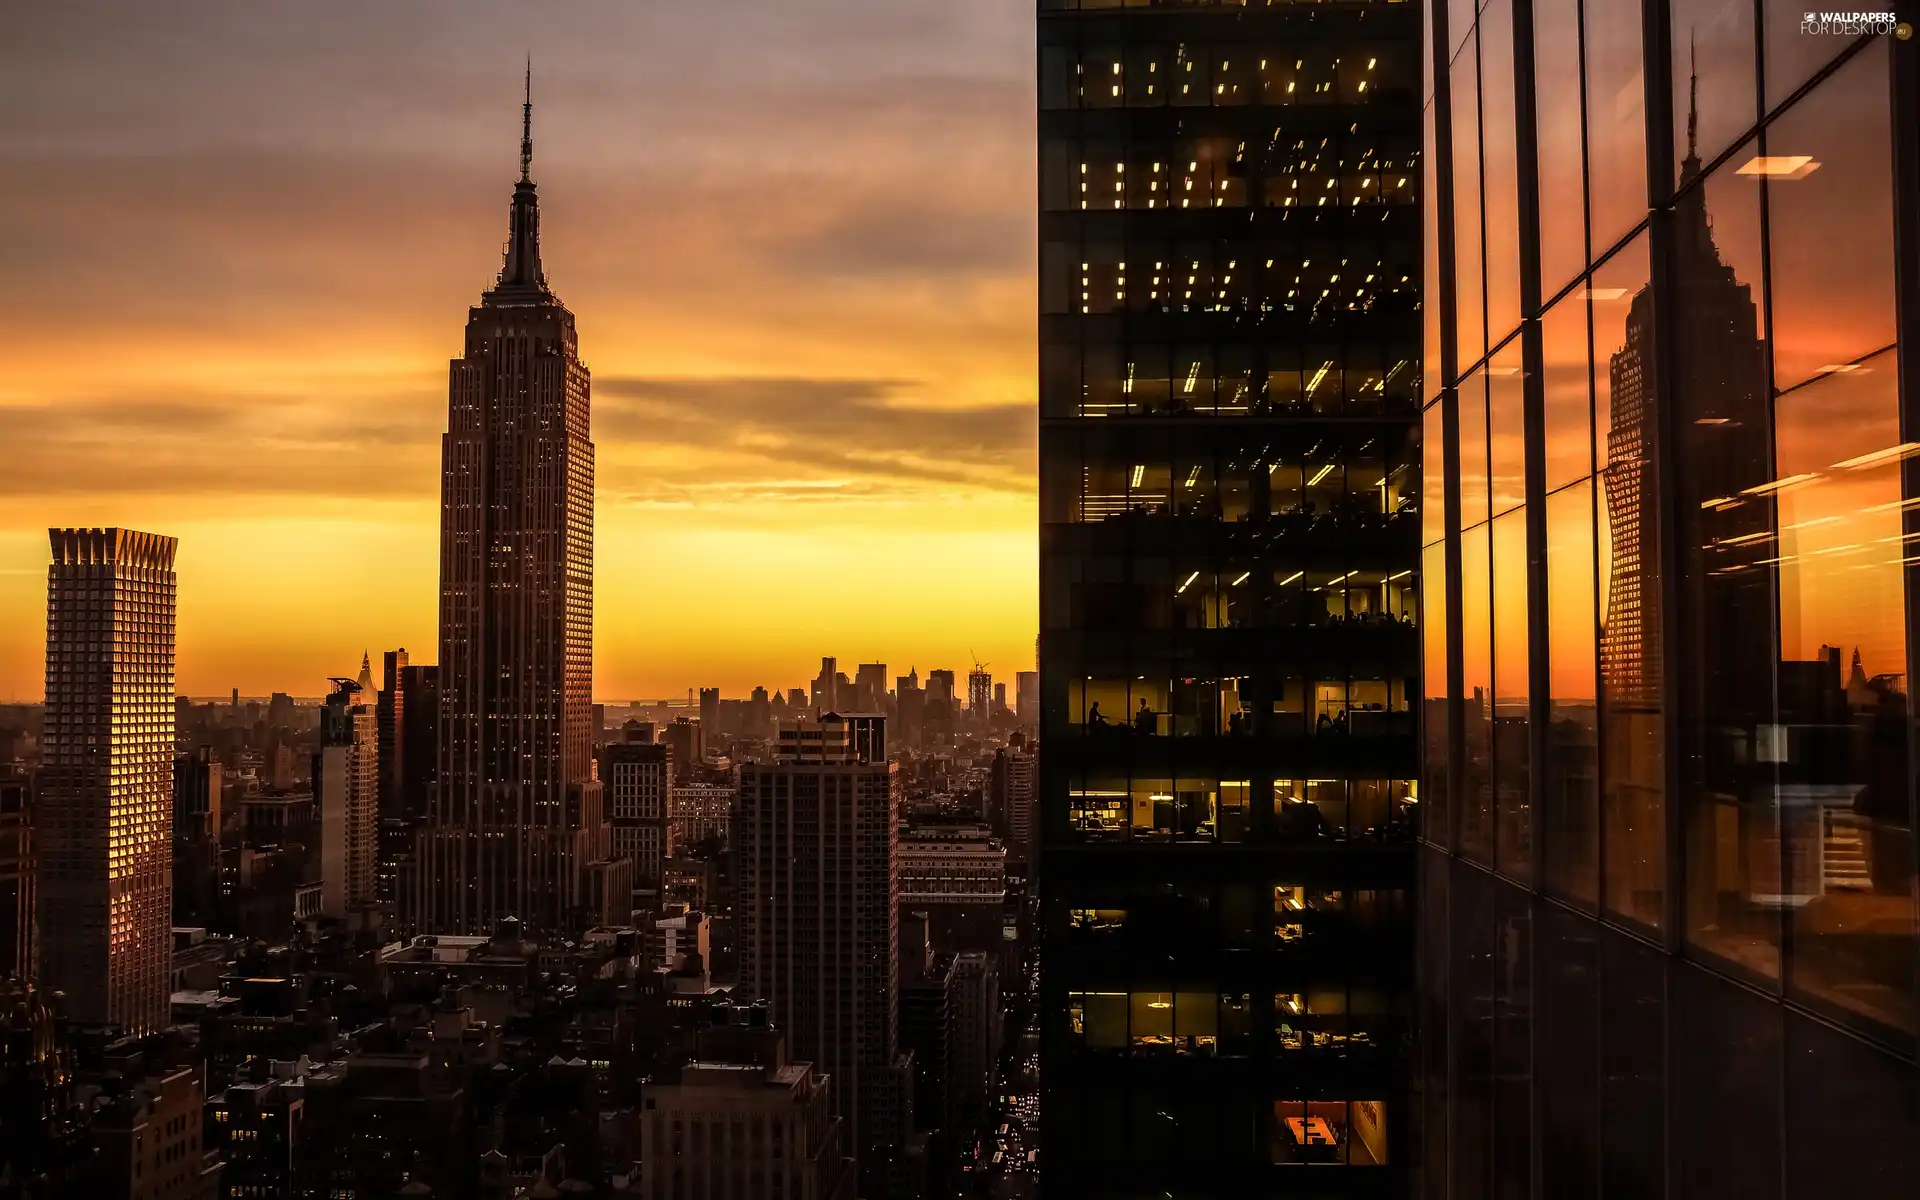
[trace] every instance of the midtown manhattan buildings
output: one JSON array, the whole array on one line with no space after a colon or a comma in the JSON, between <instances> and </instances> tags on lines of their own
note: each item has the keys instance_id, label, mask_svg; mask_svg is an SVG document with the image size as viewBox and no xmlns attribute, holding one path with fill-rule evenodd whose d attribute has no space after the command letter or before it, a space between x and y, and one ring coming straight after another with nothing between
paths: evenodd
<instances>
[{"instance_id":1,"label":"midtown manhattan buildings","mask_svg":"<svg viewBox=\"0 0 1920 1200\"><path fill-rule=\"evenodd\" d=\"M1040 906L1045 1191L1067 1195L1387 1195L1404 1188L1411 1127L1405 1049L1414 955L1407 909L1414 878L1418 384L1420 367L1419 11L1408 3L1210 5L1049 0L1039 11L1041 604Z\"/></svg>"},{"instance_id":2,"label":"midtown manhattan buildings","mask_svg":"<svg viewBox=\"0 0 1920 1200\"><path fill-rule=\"evenodd\" d=\"M1565 0L1495 0L1473 9L1435 0L1425 112L1430 185L1424 460L1425 743L1420 901L1421 1195L1525 1197L1900 1197L1920 1185L1920 1148L1913 1136L1920 1027L1911 706L1916 423L1920 218L1916 45L1885 24L1825 25L1794 7L1686 0L1607 6Z\"/></svg>"},{"instance_id":3,"label":"midtown manhattan buildings","mask_svg":"<svg viewBox=\"0 0 1920 1200\"><path fill-rule=\"evenodd\" d=\"M620 881L593 766L592 635L594 449L589 430L589 373L579 356L573 315L550 290L541 266L536 189L532 179L529 101L505 258L497 283L469 313L463 356L450 363L449 425L443 448L437 783L404 888L405 920L416 930L487 933L507 915L542 931L589 925L625 908L628 888Z\"/></svg>"},{"instance_id":4,"label":"midtown manhattan buildings","mask_svg":"<svg viewBox=\"0 0 1920 1200\"><path fill-rule=\"evenodd\" d=\"M174 738L176 538L124 529L52 529L48 608L46 703L42 740L43 766L35 807L38 858L41 983L65 993L64 1015L77 1021L117 1025L137 1034L156 1032L169 1025L171 932L171 823Z\"/></svg>"},{"instance_id":5,"label":"midtown manhattan buildings","mask_svg":"<svg viewBox=\"0 0 1920 1200\"><path fill-rule=\"evenodd\" d=\"M885 754L882 717L827 715L782 729L773 760L742 764L733 841L740 876L736 906L740 943L740 991L770 1003L776 1027L831 1080L835 1109L846 1122L853 1152L864 1173L879 1173L913 1128L910 1073L898 1056L898 819L895 802L896 765Z\"/></svg>"}]
</instances>

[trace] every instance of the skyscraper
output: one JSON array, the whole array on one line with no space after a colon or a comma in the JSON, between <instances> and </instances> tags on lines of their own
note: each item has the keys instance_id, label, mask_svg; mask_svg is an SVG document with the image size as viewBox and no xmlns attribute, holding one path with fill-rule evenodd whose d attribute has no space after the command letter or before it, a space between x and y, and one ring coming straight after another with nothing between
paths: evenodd
<instances>
[{"instance_id":1,"label":"skyscraper","mask_svg":"<svg viewBox=\"0 0 1920 1200\"><path fill-rule=\"evenodd\" d=\"M35 805L41 869L39 904L43 982L67 995L63 1014L77 1021L119 1025L136 1034L154 1032L168 1025L171 940L171 814L174 749L176 539L124 529L51 529L42 785Z\"/></svg>"},{"instance_id":2,"label":"skyscraper","mask_svg":"<svg viewBox=\"0 0 1920 1200\"><path fill-rule=\"evenodd\" d=\"M26 778L0 775L0 980L12 975L28 981L38 977L36 906L37 867L33 836L34 828Z\"/></svg>"},{"instance_id":3,"label":"skyscraper","mask_svg":"<svg viewBox=\"0 0 1920 1200\"><path fill-rule=\"evenodd\" d=\"M335 689L322 704L318 748L314 755L312 778L314 798L319 808L321 860L321 912L327 917L342 919L373 904L378 795L381 772L375 702L358 681L335 678Z\"/></svg>"},{"instance_id":4,"label":"skyscraper","mask_svg":"<svg viewBox=\"0 0 1920 1200\"><path fill-rule=\"evenodd\" d=\"M1423 1103L1419 1189L1425 1197L1894 1197L1920 1181L1914 1046L1920 1031L1912 718L1914 558L1920 478L1913 470L1920 277L1912 267L1920 204L1911 130L1920 126L1920 49L1886 22L1827 23L1815 12L1687 0L1604 6L1570 0L1502 0L1471 6L1429 1L1433 64L1428 86L1429 227L1423 612L1444 616L1426 626L1418 1019ZM1850 1156L1822 1152L1836 1137L1862 1149Z\"/></svg>"},{"instance_id":5,"label":"skyscraper","mask_svg":"<svg viewBox=\"0 0 1920 1200\"><path fill-rule=\"evenodd\" d=\"M469 312L463 356L451 362L449 426L443 441L439 683L439 778L412 872L406 913L417 930L486 932L508 915L539 931L595 923L607 915L610 833L592 766L592 634L594 449L590 436L590 375L579 357L574 316L550 290L541 265L537 196L532 174L530 79L521 146L521 173L514 190L505 260L496 283Z\"/></svg>"},{"instance_id":6,"label":"skyscraper","mask_svg":"<svg viewBox=\"0 0 1920 1200\"><path fill-rule=\"evenodd\" d=\"M599 774L611 823L614 855L631 861L636 885L658 888L662 884L664 861L675 852L668 821L673 785L670 746L650 741L651 729L638 722L629 722L620 739L599 747Z\"/></svg>"},{"instance_id":7,"label":"skyscraper","mask_svg":"<svg viewBox=\"0 0 1920 1200\"><path fill-rule=\"evenodd\" d=\"M1016 683L1014 703L1015 715L1020 724L1028 726L1036 725L1039 719L1040 700L1039 676L1037 671L1016 672Z\"/></svg>"},{"instance_id":8,"label":"skyscraper","mask_svg":"<svg viewBox=\"0 0 1920 1200\"><path fill-rule=\"evenodd\" d=\"M403 751L407 733L407 697L405 687L409 662L407 651L403 648L383 652L381 687L376 704L380 772L379 791L379 816L383 819L401 816L407 786L407 761ZM431 719L431 713L416 712L416 719Z\"/></svg>"},{"instance_id":9,"label":"skyscraper","mask_svg":"<svg viewBox=\"0 0 1920 1200\"><path fill-rule=\"evenodd\" d=\"M990 714L992 706L993 682L990 674L983 665L977 665L968 675L968 707L971 719L977 722L985 721Z\"/></svg>"},{"instance_id":10,"label":"skyscraper","mask_svg":"<svg viewBox=\"0 0 1920 1200\"><path fill-rule=\"evenodd\" d=\"M1416 645L1420 19L1408 3L1266 4L1062 0L1039 11L1041 688L1038 812L1044 1191L1070 1195L1387 1195L1404 1188L1410 1123L1404 1013L1411 994Z\"/></svg>"},{"instance_id":11,"label":"skyscraper","mask_svg":"<svg viewBox=\"0 0 1920 1200\"><path fill-rule=\"evenodd\" d=\"M787 1031L795 1053L808 1057L832 1079L836 1109L847 1122L863 1174L877 1171L912 1129L911 1082L897 1055L898 962L895 767L885 756L877 718L832 716L781 730L774 760L742 764L733 840L740 873L737 907L741 953L740 987L744 995L770 1001L775 1025Z\"/></svg>"}]
</instances>

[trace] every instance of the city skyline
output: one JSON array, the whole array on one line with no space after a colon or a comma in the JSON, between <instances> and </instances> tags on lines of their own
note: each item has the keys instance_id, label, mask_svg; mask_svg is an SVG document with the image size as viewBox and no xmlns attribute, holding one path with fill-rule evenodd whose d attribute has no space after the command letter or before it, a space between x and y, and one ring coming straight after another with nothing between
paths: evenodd
<instances>
[{"instance_id":1,"label":"city skyline","mask_svg":"<svg viewBox=\"0 0 1920 1200\"><path fill-rule=\"evenodd\" d=\"M850 4L815 6L804 21L772 5L740 2L720 17L688 5L626 14L582 7L522 21L474 22L349 6L289 21L240 10L151 22L146 14L71 10L19 18L6 47L3 216L40 248L0 280L11 376L0 390L0 436L24 451L0 523L0 700L40 697L42 545L48 526L145 525L181 538L180 685L187 694L312 692L366 649L433 644L437 434L456 322L500 240L496 166L510 151L523 53L532 52L550 206L548 261L582 318L602 421L596 693L651 696L807 677L821 646L859 648L861 657L967 665L971 648L1006 673L1031 666L1034 623L1030 180L1028 6L911 4L877 18ZM371 593L349 613L326 599L335 583ZM791 600L778 623L753 618L772 596Z\"/></svg>"}]
</instances>

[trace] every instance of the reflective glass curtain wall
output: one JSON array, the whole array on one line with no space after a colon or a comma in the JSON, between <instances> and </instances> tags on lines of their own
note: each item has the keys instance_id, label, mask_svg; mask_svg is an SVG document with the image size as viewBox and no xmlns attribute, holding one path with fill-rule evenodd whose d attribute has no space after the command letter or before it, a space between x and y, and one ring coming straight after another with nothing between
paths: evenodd
<instances>
[{"instance_id":1,"label":"reflective glass curtain wall","mask_svg":"<svg viewBox=\"0 0 1920 1200\"><path fill-rule=\"evenodd\" d=\"M1043 1183L1048 1194L1095 1197L1404 1195L1412 1127L1408 1091L1419 669L1421 167L1417 4L1047 0L1039 5L1042 797Z\"/></svg>"},{"instance_id":2,"label":"reflective glass curtain wall","mask_svg":"<svg viewBox=\"0 0 1920 1200\"><path fill-rule=\"evenodd\" d=\"M1425 678L1419 1013L1422 1194L1435 1197L1797 1197L1910 1194L1920 1182L1914 736L1909 698L1920 503L1920 385L1912 351L1920 294L1915 40L1899 20L1834 22L1774 0L1430 0L1426 139L1433 181L1423 456L1428 489L1422 596Z\"/></svg>"}]
</instances>

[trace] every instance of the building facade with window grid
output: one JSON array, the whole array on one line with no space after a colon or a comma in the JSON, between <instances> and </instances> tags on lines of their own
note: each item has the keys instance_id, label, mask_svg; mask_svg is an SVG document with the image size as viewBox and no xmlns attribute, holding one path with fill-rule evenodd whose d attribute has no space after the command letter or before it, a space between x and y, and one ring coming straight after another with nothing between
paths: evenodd
<instances>
[{"instance_id":1,"label":"building facade with window grid","mask_svg":"<svg viewBox=\"0 0 1920 1200\"><path fill-rule=\"evenodd\" d=\"M40 873L38 905L43 985L65 993L62 1016L77 1021L118 1026L137 1036L164 1030L169 1021L172 884L172 783L175 729L175 538L123 529L53 529L48 594L46 704L42 737L43 765L35 815Z\"/></svg>"},{"instance_id":2,"label":"building facade with window grid","mask_svg":"<svg viewBox=\"0 0 1920 1200\"><path fill-rule=\"evenodd\" d=\"M1773 0L1432 0L1425 112L1429 192L1425 412L1424 646L1420 1184L1427 1197L1780 1197L1908 1195L1920 1180L1912 719L1913 558L1904 548L1920 536L1914 315L1920 291L1915 41L1883 31L1827 26Z\"/></svg>"},{"instance_id":3,"label":"building facade with window grid","mask_svg":"<svg viewBox=\"0 0 1920 1200\"><path fill-rule=\"evenodd\" d=\"M1039 10L1041 591L1039 800L1044 1188L1073 1196L1382 1195L1405 1191L1414 824L1420 263L1418 7L1407 3L1046 3Z\"/></svg>"}]
</instances>

